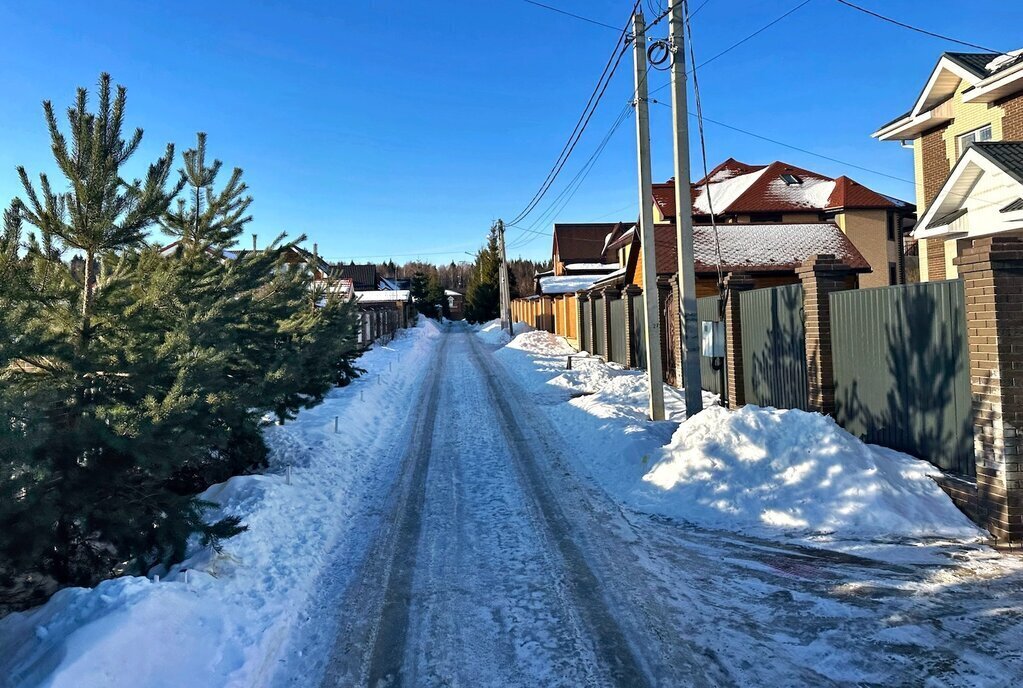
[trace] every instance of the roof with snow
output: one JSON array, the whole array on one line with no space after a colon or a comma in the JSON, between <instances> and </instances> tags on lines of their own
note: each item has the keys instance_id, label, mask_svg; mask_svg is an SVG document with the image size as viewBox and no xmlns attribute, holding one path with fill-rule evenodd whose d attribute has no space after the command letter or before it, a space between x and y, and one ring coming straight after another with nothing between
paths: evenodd
<instances>
[{"instance_id":1,"label":"roof with snow","mask_svg":"<svg viewBox=\"0 0 1023 688\"><path fill-rule=\"evenodd\" d=\"M411 292L408 290L368 290L364 291L356 290L355 295L359 303L384 303L407 302L411 299Z\"/></svg>"},{"instance_id":2,"label":"roof with snow","mask_svg":"<svg viewBox=\"0 0 1023 688\"><path fill-rule=\"evenodd\" d=\"M913 209L910 204L878 193L845 176L834 179L812 171L779 161L764 165L750 165L730 158L715 168L704 178L694 183L691 190L694 216L709 215L721 216L755 213L818 212L843 208L900 208ZM653 185L654 202L666 218L675 218L676 212L674 179L665 183Z\"/></svg>"},{"instance_id":3,"label":"roof with snow","mask_svg":"<svg viewBox=\"0 0 1023 688\"><path fill-rule=\"evenodd\" d=\"M764 272L791 271L808 258L817 254L833 254L858 271L869 271L869 265L845 234L833 223L742 223L717 225L723 271ZM677 272L677 238L674 224L657 224L655 228L655 248L658 274L673 274ZM694 229L695 266L698 273L714 273L717 269L717 254L713 226L697 225Z\"/></svg>"},{"instance_id":4,"label":"roof with snow","mask_svg":"<svg viewBox=\"0 0 1023 688\"><path fill-rule=\"evenodd\" d=\"M583 274L579 275L572 275L540 277L538 280L540 294L553 295L572 293L589 288L597 280L607 276L604 274Z\"/></svg>"}]
</instances>

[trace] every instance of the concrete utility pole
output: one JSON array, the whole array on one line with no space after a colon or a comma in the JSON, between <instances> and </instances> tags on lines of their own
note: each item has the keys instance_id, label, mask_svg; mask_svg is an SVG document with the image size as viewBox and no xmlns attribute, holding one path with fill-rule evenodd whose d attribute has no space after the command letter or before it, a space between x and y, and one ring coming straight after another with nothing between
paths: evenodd
<instances>
[{"instance_id":1,"label":"concrete utility pole","mask_svg":"<svg viewBox=\"0 0 1023 688\"><path fill-rule=\"evenodd\" d=\"M636 101L636 130L637 134L640 224L639 228L642 254L642 270L646 356L649 393L649 417L653 420L665 419L663 391L663 369L661 357L660 311L658 294L652 202L652 183L647 75L647 52L644 16L638 11L633 18Z\"/></svg>"},{"instance_id":2,"label":"concrete utility pole","mask_svg":"<svg viewBox=\"0 0 1023 688\"><path fill-rule=\"evenodd\" d=\"M514 336L513 327L510 311L510 285L509 281L505 242L505 229L503 220L498 219L497 225L501 258L499 275L500 291L500 316L502 329L507 329L509 335Z\"/></svg>"},{"instance_id":3,"label":"concrete utility pole","mask_svg":"<svg viewBox=\"0 0 1023 688\"><path fill-rule=\"evenodd\" d=\"M693 230L690 182L687 102L683 2L674 2L670 9L670 19L672 110L674 121L675 186L677 244L679 269L681 337L683 348L683 378L685 391L687 419L702 410L702 386L700 366L700 346L697 320Z\"/></svg>"}]
</instances>

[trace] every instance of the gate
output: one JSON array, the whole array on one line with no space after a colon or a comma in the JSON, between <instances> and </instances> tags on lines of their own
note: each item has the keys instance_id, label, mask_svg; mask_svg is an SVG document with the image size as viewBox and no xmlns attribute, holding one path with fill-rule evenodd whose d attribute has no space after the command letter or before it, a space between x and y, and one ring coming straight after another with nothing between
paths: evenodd
<instances>
[{"instance_id":1,"label":"gate","mask_svg":"<svg viewBox=\"0 0 1023 688\"><path fill-rule=\"evenodd\" d=\"M713 359L700 355L702 389L723 396L724 388L724 373L723 360L721 369L715 370L713 366ZM716 296L697 298L697 319L699 323L706 321L721 322L720 303L720 297ZM700 327L702 333L702 323Z\"/></svg>"},{"instance_id":2,"label":"gate","mask_svg":"<svg viewBox=\"0 0 1023 688\"><path fill-rule=\"evenodd\" d=\"M583 316L581 320L582 329L579 333L579 344L580 350L592 353L592 344L590 338L592 319L592 311L590 301L585 301L582 305L582 312Z\"/></svg>"},{"instance_id":3,"label":"gate","mask_svg":"<svg viewBox=\"0 0 1023 688\"><path fill-rule=\"evenodd\" d=\"M743 377L747 403L778 408L797 408L805 410L808 406L808 390L803 313L803 290L801 284L754 290L740 294L740 303L743 355Z\"/></svg>"},{"instance_id":4,"label":"gate","mask_svg":"<svg viewBox=\"0 0 1023 688\"><path fill-rule=\"evenodd\" d=\"M609 359L627 367L628 363L626 353L627 324L625 317L625 301L622 297L609 300L611 321L609 329L611 337Z\"/></svg>"},{"instance_id":5,"label":"gate","mask_svg":"<svg viewBox=\"0 0 1023 688\"><path fill-rule=\"evenodd\" d=\"M631 347L634 353L635 368L645 369L647 364L646 360L645 325L645 314L644 303L642 294L634 294L626 297L632 299L630 306L633 317L633 326L632 330L629 334Z\"/></svg>"},{"instance_id":6,"label":"gate","mask_svg":"<svg viewBox=\"0 0 1023 688\"><path fill-rule=\"evenodd\" d=\"M604 301L603 297L592 298L594 313L594 336L593 349L591 352L606 359L607 348L605 340L605 324Z\"/></svg>"},{"instance_id":7,"label":"gate","mask_svg":"<svg viewBox=\"0 0 1023 688\"><path fill-rule=\"evenodd\" d=\"M836 293L830 297L836 396L836 419L844 428L868 442L880 444L927 459L944 470L970 476L976 474L973 445L973 427L964 289L961 279Z\"/></svg>"}]
</instances>

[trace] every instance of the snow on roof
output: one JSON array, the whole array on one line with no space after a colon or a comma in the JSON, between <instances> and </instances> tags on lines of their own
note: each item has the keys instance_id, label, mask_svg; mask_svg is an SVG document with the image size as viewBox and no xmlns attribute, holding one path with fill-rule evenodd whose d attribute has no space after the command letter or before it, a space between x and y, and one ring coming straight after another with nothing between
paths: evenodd
<instances>
[{"instance_id":1,"label":"snow on roof","mask_svg":"<svg viewBox=\"0 0 1023 688\"><path fill-rule=\"evenodd\" d=\"M572 275L543 277L539 278L540 293L549 295L572 293L588 288L597 280L605 276L604 274L582 274L580 275Z\"/></svg>"},{"instance_id":2,"label":"snow on roof","mask_svg":"<svg viewBox=\"0 0 1023 688\"><path fill-rule=\"evenodd\" d=\"M694 210L703 214L708 214L712 211L710 207L712 202L715 213L722 213L740 196L745 192L763 175L767 168L765 168L746 174L730 174L719 180L717 175L706 184L699 187L693 202Z\"/></svg>"},{"instance_id":3,"label":"snow on roof","mask_svg":"<svg viewBox=\"0 0 1023 688\"><path fill-rule=\"evenodd\" d=\"M765 191L764 198L784 205L796 207L804 207L808 209L818 209L827 207L829 199L835 188L835 181L822 178L807 177L802 179L801 183L789 184L780 178L770 180Z\"/></svg>"},{"instance_id":4,"label":"snow on roof","mask_svg":"<svg viewBox=\"0 0 1023 688\"><path fill-rule=\"evenodd\" d=\"M1017 49L998 56L993 59L985 65L985 69L989 72L993 73L1002 69L1014 62L1023 55L1023 49Z\"/></svg>"},{"instance_id":5,"label":"snow on roof","mask_svg":"<svg viewBox=\"0 0 1023 688\"><path fill-rule=\"evenodd\" d=\"M589 272L615 270L620 266L616 263L597 263L575 263L567 264L563 267L567 272L571 272L575 273L580 272Z\"/></svg>"},{"instance_id":6,"label":"snow on roof","mask_svg":"<svg viewBox=\"0 0 1023 688\"><path fill-rule=\"evenodd\" d=\"M376 290L372 291L356 291L355 294L358 301L364 303L376 303L389 302L408 301L411 294L409 290Z\"/></svg>"}]
</instances>

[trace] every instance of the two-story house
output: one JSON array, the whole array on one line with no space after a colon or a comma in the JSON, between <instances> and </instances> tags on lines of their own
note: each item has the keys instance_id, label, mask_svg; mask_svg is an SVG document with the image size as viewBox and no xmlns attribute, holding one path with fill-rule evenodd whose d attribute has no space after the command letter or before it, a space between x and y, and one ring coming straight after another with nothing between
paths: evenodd
<instances>
[{"instance_id":1,"label":"two-story house","mask_svg":"<svg viewBox=\"0 0 1023 688\"><path fill-rule=\"evenodd\" d=\"M792 225L793 234L820 223L832 223L845 235L869 266L869 272L860 275L860 284L863 288L905 283L903 240L905 226L912 226L915 209L913 205L879 193L845 176L833 178L780 161L764 165L750 165L730 158L709 172L706 177L692 184L691 192L694 225L710 225L712 213L718 224L749 224ZM673 223L676 215L674 180L652 186L655 223Z\"/></svg>"},{"instance_id":2,"label":"two-story house","mask_svg":"<svg viewBox=\"0 0 1023 688\"><path fill-rule=\"evenodd\" d=\"M978 237L998 233L1023 233L1023 50L1003 55L949 52L941 55L910 110L877 130L872 136L882 141L898 141L913 148L917 206L923 210L913 234L919 245L921 280L926 281L949 279L959 276L953 260Z\"/></svg>"}]
</instances>

